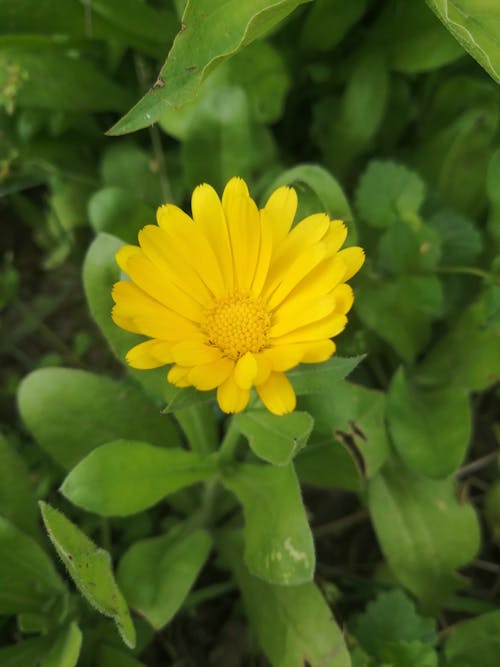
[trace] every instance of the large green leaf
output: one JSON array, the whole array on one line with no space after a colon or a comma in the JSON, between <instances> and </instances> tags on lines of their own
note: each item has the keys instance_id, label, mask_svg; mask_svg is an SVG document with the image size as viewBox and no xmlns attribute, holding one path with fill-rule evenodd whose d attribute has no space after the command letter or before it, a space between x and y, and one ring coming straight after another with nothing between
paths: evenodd
<instances>
[{"instance_id":1,"label":"large green leaf","mask_svg":"<svg viewBox=\"0 0 500 667\"><path fill-rule=\"evenodd\" d=\"M245 606L252 628L263 650L274 667L303 667L307 664L311 667L351 667L351 661L340 629L335 620L329 607L314 582L295 586L278 586L262 581L249 573L243 561L241 539L240 534L227 532L220 537L219 544L224 557L233 572L243 596Z\"/></svg>"},{"instance_id":2,"label":"large green leaf","mask_svg":"<svg viewBox=\"0 0 500 667\"><path fill-rule=\"evenodd\" d=\"M415 471L431 477L444 477L453 473L463 461L468 446L471 433L471 415L468 396L463 389L454 387L432 390L420 390L405 375L403 370L399 370L394 377L389 390L387 415L389 428L393 442L402 460Z\"/></svg>"},{"instance_id":3,"label":"large green leaf","mask_svg":"<svg viewBox=\"0 0 500 667\"><path fill-rule=\"evenodd\" d=\"M496 0L426 0L428 4L452 34L461 44L486 70L496 81L500 84L500 43L498 37L500 33L500 7Z\"/></svg>"},{"instance_id":4,"label":"large green leaf","mask_svg":"<svg viewBox=\"0 0 500 667\"><path fill-rule=\"evenodd\" d=\"M0 516L0 614L13 614L23 612L32 612L36 613L52 607L57 598L64 594L65 589L62 582L57 573L51 560L37 542Z\"/></svg>"},{"instance_id":5,"label":"large green leaf","mask_svg":"<svg viewBox=\"0 0 500 667\"><path fill-rule=\"evenodd\" d=\"M447 660L446 667L498 667L500 655L500 611L494 611L454 625L449 636L445 646L445 653Z\"/></svg>"},{"instance_id":6,"label":"large green leaf","mask_svg":"<svg viewBox=\"0 0 500 667\"><path fill-rule=\"evenodd\" d=\"M66 478L61 488L64 495L75 504L103 516L125 516L139 512L152 506L166 496L182 488L198 482L210 479L215 473L215 460L178 448L167 449L154 446L146 442L126 440L117 440L101 446L94 450L74 468Z\"/></svg>"},{"instance_id":7,"label":"large green leaf","mask_svg":"<svg viewBox=\"0 0 500 667\"><path fill-rule=\"evenodd\" d=\"M242 504L245 520L245 561L251 573L270 583L288 585L297 585L311 580L314 574L315 560L314 544L301 497L300 490L292 464L281 467L241 464L224 470L223 484L234 493Z\"/></svg>"},{"instance_id":8,"label":"large green leaf","mask_svg":"<svg viewBox=\"0 0 500 667\"><path fill-rule=\"evenodd\" d=\"M179 107L194 98L203 80L212 69L276 25L305 0L229 0L222 5L218 0L188 0L182 19L182 25L156 83L150 91L110 130L110 134L122 134L134 131L150 125L158 119L164 110L170 106Z\"/></svg>"},{"instance_id":9,"label":"large green leaf","mask_svg":"<svg viewBox=\"0 0 500 667\"><path fill-rule=\"evenodd\" d=\"M472 506L458 503L455 494L455 485L453 479L433 480L418 476L401 467L387 466L384 471L369 482L368 493L369 506L375 529L382 549L392 570L401 583L416 595L426 607L433 609L442 604L460 583L460 579L454 571L473 559L479 547L480 537L478 520Z\"/></svg>"},{"instance_id":10,"label":"large green leaf","mask_svg":"<svg viewBox=\"0 0 500 667\"><path fill-rule=\"evenodd\" d=\"M19 409L26 424L42 447L62 466L69 470L96 447L110 441L122 438L144 440L161 446L174 446L179 444L179 436L169 416L161 415L159 409L137 388L129 384L77 369L48 368L35 371L26 377L21 384L18 396Z\"/></svg>"},{"instance_id":11,"label":"large green leaf","mask_svg":"<svg viewBox=\"0 0 500 667\"><path fill-rule=\"evenodd\" d=\"M253 452L262 459L275 465L287 465L298 452L304 447L311 432L314 421L310 414L298 411L282 416L274 415L265 410L250 410L235 416L235 423L237 427L246 437Z\"/></svg>"},{"instance_id":12,"label":"large green leaf","mask_svg":"<svg viewBox=\"0 0 500 667\"><path fill-rule=\"evenodd\" d=\"M203 529L183 534L179 529L173 529L169 534L137 542L131 546L121 559L118 570L118 581L129 604L147 619L155 629L159 630L169 622L180 608L205 562L209 553L212 541L208 532Z\"/></svg>"},{"instance_id":13,"label":"large green leaf","mask_svg":"<svg viewBox=\"0 0 500 667\"><path fill-rule=\"evenodd\" d=\"M74 55L78 51L56 46L50 41L45 42L38 40L36 44L30 45L23 42L17 46L13 37L10 45L0 48L0 90L6 88L13 71L17 72L17 85L13 97L13 103L17 106L64 111L121 111L129 105L132 97L129 91L116 83L89 60Z\"/></svg>"},{"instance_id":14,"label":"large green leaf","mask_svg":"<svg viewBox=\"0 0 500 667\"><path fill-rule=\"evenodd\" d=\"M42 516L51 541L77 587L90 604L99 612L113 619L125 643L130 647L135 646L135 629L129 614L127 605L115 581L111 566L111 559L108 552L98 547L81 531L61 513L45 503L40 502Z\"/></svg>"},{"instance_id":15,"label":"large green leaf","mask_svg":"<svg viewBox=\"0 0 500 667\"><path fill-rule=\"evenodd\" d=\"M33 537L40 538L38 523L38 511L35 499L33 487L28 471L24 464L22 459L14 448L0 432L0 514L18 528Z\"/></svg>"}]
</instances>

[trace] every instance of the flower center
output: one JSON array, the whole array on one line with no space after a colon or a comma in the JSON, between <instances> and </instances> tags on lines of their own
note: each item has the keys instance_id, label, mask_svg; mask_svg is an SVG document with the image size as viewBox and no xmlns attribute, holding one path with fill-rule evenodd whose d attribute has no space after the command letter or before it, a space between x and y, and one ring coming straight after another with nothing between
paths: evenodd
<instances>
[{"instance_id":1,"label":"flower center","mask_svg":"<svg viewBox=\"0 0 500 667\"><path fill-rule=\"evenodd\" d=\"M211 344L217 347L228 357L236 360L248 352L259 352L264 348L267 342L267 333L271 324L271 318L262 301L248 294L237 292L218 299L206 312L203 324L203 328Z\"/></svg>"}]
</instances>

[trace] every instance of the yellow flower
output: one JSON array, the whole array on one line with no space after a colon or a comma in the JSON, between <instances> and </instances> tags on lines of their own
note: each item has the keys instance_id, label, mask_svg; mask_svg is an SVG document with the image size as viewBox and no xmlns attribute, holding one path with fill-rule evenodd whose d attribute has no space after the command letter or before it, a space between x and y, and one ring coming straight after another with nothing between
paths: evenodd
<instances>
[{"instance_id":1,"label":"yellow flower","mask_svg":"<svg viewBox=\"0 0 500 667\"><path fill-rule=\"evenodd\" d=\"M239 412L248 405L251 388L255 386L260 399L271 412L280 415L292 411L296 403L295 391L284 373L300 363L315 363L327 360L336 350L332 339L344 329L353 300L353 291L345 282L363 265L364 253L358 246L340 250L348 233L344 223L320 213L307 217L292 228L297 206L297 196L294 188L282 187L273 192L263 209L259 210L242 179L233 177L226 186L221 201L213 188L205 183L197 187L192 196L192 218L174 205L162 205L157 212L158 225L148 225L138 233L139 246L125 245L117 253L117 262L131 280L115 283L113 290L114 306L112 316L118 326L150 338L129 350L125 360L134 368L147 369L173 364L168 373L168 381L179 387L193 386L202 391L217 389L217 399L221 409L228 413Z\"/></svg>"}]
</instances>

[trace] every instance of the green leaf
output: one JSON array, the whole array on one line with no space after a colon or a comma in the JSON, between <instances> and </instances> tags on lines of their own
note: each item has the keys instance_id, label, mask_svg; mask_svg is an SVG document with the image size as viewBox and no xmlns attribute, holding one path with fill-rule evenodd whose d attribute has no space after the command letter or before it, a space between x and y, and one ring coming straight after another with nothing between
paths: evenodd
<instances>
[{"instance_id":1,"label":"green leaf","mask_svg":"<svg viewBox=\"0 0 500 667\"><path fill-rule=\"evenodd\" d=\"M368 604L365 610L356 620L354 627L354 634L364 650L375 657L381 658L385 646L390 643L404 641L408 642L415 641L433 645L436 641L435 621L431 618L425 618L417 614L414 604L406 594L399 590L395 590L380 593L375 600Z\"/></svg>"},{"instance_id":2,"label":"green leaf","mask_svg":"<svg viewBox=\"0 0 500 667\"><path fill-rule=\"evenodd\" d=\"M88 216L93 229L98 233L104 232L118 237L128 243L135 243L140 229L155 219L154 210L145 204L135 193L118 186L108 186L97 191L90 199L88 203Z\"/></svg>"},{"instance_id":3,"label":"green leaf","mask_svg":"<svg viewBox=\"0 0 500 667\"><path fill-rule=\"evenodd\" d=\"M101 177L104 185L119 187L132 193L145 203L155 209L163 202L158 167L154 162L152 155L127 139L125 140L116 140L103 154L100 169ZM155 222L155 212L152 217L143 221L143 225Z\"/></svg>"},{"instance_id":4,"label":"green leaf","mask_svg":"<svg viewBox=\"0 0 500 667\"><path fill-rule=\"evenodd\" d=\"M288 372L287 375L293 386L296 394L299 396L318 393L331 390L333 384L343 379L352 372L360 362L364 359L364 355L356 356L345 358L334 356L327 361L319 364L303 364Z\"/></svg>"},{"instance_id":5,"label":"green leaf","mask_svg":"<svg viewBox=\"0 0 500 667\"><path fill-rule=\"evenodd\" d=\"M270 583L292 586L312 580L315 564L314 545L295 472L292 465L278 467L263 465L239 464L223 471L223 484L234 493L242 504L245 520L245 561L251 573Z\"/></svg>"},{"instance_id":6,"label":"green leaf","mask_svg":"<svg viewBox=\"0 0 500 667\"><path fill-rule=\"evenodd\" d=\"M101 446L94 450L74 468L66 478L61 488L64 495L75 504L89 511L105 516L126 516L137 513L154 505L166 496L186 486L212 478L215 473L215 460L181 449L165 449L140 441L118 440Z\"/></svg>"},{"instance_id":7,"label":"green leaf","mask_svg":"<svg viewBox=\"0 0 500 667\"><path fill-rule=\"evenodd\" d=\"M467 218L454 211L445 209L438 212L430 218L429 222L431 227L437 231L440 237L441 243L441 259L440 263L444 266L463 265L472 264L483 249L483 241L480 233L473 223Z\"/></svg>"},{"instance_id":8,"label":"green leaf","mask_svg":"<svg viewBox=\"0 0 500 667\"><path fill-rule=\"evenodd\" d=\"M380 656L385 663L399 667L438 667L438 655L433 647L417 641L401 641L387 645L381 652Z\"/></svg>"},{"instance_id":9,"label":"green leaf","mask_svg":"<svg viewBox=\"0 0 500 667\"><path fill-rule=\"evenodd\" d=\"M307 664L311 667L350 667L351 663L341 631L335 620L329 607L317 587L312 583L293 586L277 586L260 580L249 573L242 559L241 539L239 534L226 532L219 541L221 550L236 578L252 628L262 648L273 667L303 667Z\"/></svg>"},{"instance_id":10,"label":"green leaf","mask_svg":"<svg viewBox=\"0 0 500 667\"><path fill-rule=\"evenodd\" d=\"M392 162L375 160L371 162L361 177L356 194L356 203L360 216L369 224L375 227L386 228L405 217L417 215L425 197L425 187L419 176L401 165Z\"/></svg>"},{"instance_id":11,"label":"green leaf","mask_svg":"<svg viewBox=\"0 0 500 667\"><path fill-rule=\"evenodd\" d=\"M129 654L125 654L113 647L107 645L103 645L100 647L97 664L97 667L146 667L144 664Z\"/></svg>"},{"instance_id":12,"label":"green leaf","mask_svg":"<svg viewBox=\"0 0 500 667\"><path fill-rule=\"evenodd\" d=\"M430 337L430 327L429 316L416 306L416 299L411 297L421 294L420 286L398 278L389 280L365 280L357 288L356 292L355 309L363 324L392 346L403 359L413 361ZM410 293L408 287L414 288Z\"/></svg>"},{"instance_id":13,"label":"green leaf","mask_svg":"<svg viewBox=\"0 0 500 667\"><path fill-rule=\"evenodd\" d=\"M41 536L38 525L38 514L33 487L28 471L22 459L12 445L0 434L0 514L17 528L37 539Z\"/></svg>"},{"instance_id":14,"label":"green leaf","mask_svg":"<svg viewBox=\"0 0 500 667\"><path fill-rule=\"evenodd\" d=\"M129 604L149 621L157 631L162 628L175 616L193 585L209 554L212 542L209 533L203 529L185 534L175 528L169 534L137 542L130 547L121 560L118 569L118 582Z\"/></svg>"},{"instance_id":15,"label":"green leaf","mask_svg":"<svg viewBox=\"0 0 500 667\"><path fill-rule=\"evenodd\" d=\"M460 583L460 579L454 571L473 559L479 548L480 537L477 517L471 505L460 505L455 496L455 485L453 479L433 480L418 476L405 469L391 466L369 482L368 497L370 511L379 542L390 567L400 582L421 600L425 608L434 609L443 603Z\"/></svg>"},{"instance_id":16,"label":"green leaf","mask_svg":"<svg viewBox=\"0 0 500 667\"><path fill-rule=\"evenodd\" d=\"M447 659L446 667L497 667L500 654L500 636L498 630L500 626L500 611L494 611L454 625L445 646L445 654Z\"/></svg>"},{"instance_id":17,"label":"green leaf","mask_svg":"<svg viewBox=\"0 0 500 667\"><path fill-rule=\"evenodd\" d=\"M54 640L54 636L42 636L22 641L12 646L4 648L0 648L0 664L4 667L32 667L38 664L38 661L44 657L49 652Z\"/></svg>"},{"instance_id":18,"label":"green leaf","mask_svg":"<svg viewBox=\"0 0 500 667\"><path fill-rule=\"evenodd\" d=\"M316 0L309 10L303 24L301 35L301 48L324 52L333 49L344 37L352 26L356 24L364 13L367 6L367 0L352 0L348 4L343 0Z\"/></svg>"},{"instance_id":19,"label":"green leaf","mask_svg":"<svg viewBox=\"0 0 500 667\"><path fill-rule=\"evenodd\" d=\"M500 379L500 332L489 325L486 292L477 302L466 309L453 324L449 331L437 341L418 368L416 376L419 383L425 385L446 387L451 385L470 391L481 391Z\"/></svg>"},{"instance_id":20,"label":"green leaf","mask_svg":"<svg viewBox=\"0 0 500 667\"><path fill-rule=\"evenodd\" d=\"M241 86L227 84L209 89L192 120L186 138L181 145L181 158L188 188L193 188L206 179L217 189L222 190L227 181L235 174L239 174L243 179L249 180L255 172L267 171L274 157L275 149L272 136L266 128L255 123L251 117L250 101L245 91Z\"/></svg>"},{"instance_id":21,"label":"green leaf","mask_svg":"<svg viewBox=\"0 0 500 667\"><path fill-rule=\"evenodd\" d=\"M40 667L76 667L80 655L80 651L82 643L82 633L77 624L73 622L61 633L47 656L40 662Z\"/></svg>"},{"instance_id":22,"label":"green leaf","mask_svg":"<svg viewBox=\"0 0 500 667\"><path fill-rule=\"evenodd\" d=\"M500 31L500 9L495 0L448 0L444 2L437 0L427 0L427 3L451 33L460 43L499 84L500 82L500 45L498 39L498 35Z\"/></svg>"},{"instance_id":23,"label":"green leaf","mask_svg":"<svg viewBox=\"0 0 500 667\"><path fill-rule=\"evenodd\" d=\"M340 103L336 99L332 106L331 98L325 98L319 105L319 109L326 113L327 123L327 136L322 146L325 162L335 173L344 173L354 158L369 149L376 134L382 123L387 103L389 90L389 74L386 62L379 48L360 54L354 66ZM334 116L333 123L331 116L333 111Z\"/></svg>"},{"instance_id":24,"label":"green leaf","mask_svg":"<svg viewBox=\"0 0 500 667\"><path fill-rule=\"evenodd\" d=\"M314 432L326 437L333 433L336 441L344 446L365 478L371 478L379 469L389 454L389 448L385 425L385 396L382 392L344 381L336 386L332 392L303 398L302 403L315 416ZM328 445L329 451L333 450L335 446Z\"/></svg>"},{"instance_id":25,"label":"green leaf","mask_svg":"<svg viewBox=\"0 0 500 667\"><path fill-rule=\"evenodd\" d=\"M277 188L284 185L289 185L294 187L298 190L299 200L310 191L318 199L319 207L315 212L325 211L332 219L342 219L348 226L350 243L355 243L357 238L352 212L347 199L338 181L325 169L319 165L313 164L301 164L284 172L274 180L267 190L265 199Z\"/></svg>"},{"instance_id":26,"label":"green leaf","mask_svg":"<svg viewBox=\"0 0 500 667\"><path fill-rule=\"evenodd\" d=\"M399 72L410 74L434 70L453 62L464 55L463 51L453 38L446 32L423 2L414 3L398 2L397 6L387 5L378 22L372 28L373 37L386 53L390 67Z\"/></svg>"},{"instance_id":27,"label":"green leaf","mask_svg":"<svg viewBox=\"0 0 500 667\"><path fill-rule=\"evenodd\" d=\"M295 412L282 416L271 415L267 410L250 410L235 416L236 426L248 440L250 447L255 454L265 461L277 465L288 465L293 458L306 444L312 429L314 421L310 414L303 412Z\"/></svg>"},{"instance_id":28,"label":"green leaf","mask_svg":"<svg viewBox=\"0 0 500 667\"><path fill-rule=\"evenodd\" d=\"M129 91L116 83L91 62L80 55L77 49L57 46L52 42L39 41L35 44L18 43L13 37L10 45L5 45L0 50L0 91L7 86L14 70L18 73L16 80L18 84L14 93L13 101L16 106L78 112L121 111L131 103L132 97Z\"/></svg>"},{"instance_id":29,"label":"green leaf","mask_svg":"<svg viewBox=\"0 0 500 667\"><path fill-rule=\"evenodd\" d=\"M229 0L222 8L218 0L189 0L186 5L182 20L182 27L162 68L157 83L108 133L113 135L128 133L150 125L157 120L165 109L170 106L179 108L195 97L202 82L212 69L276 25L293 11L304 0Z\"/></svg>"},{"instance_id":30,"label":"green leaf","mask_svg":"<svg viewBox=\"0 0 500 667\"><path fill-rule=\"evenodd\" d=\"M444 477L453 473L460 465L464 459L471 435L471 413L468 396L463 389L454 387L432 390L423 390L416 387L405 375L401 368L395 375L389 388L387 415L389 430L395 447L404 463L410 468L423 475L431 477Z\"/></svg>"},{"instance_id":31,"label":"green leaf","mask_svg":"<svg viewBox=\"0 0 500 667\"><path fill-rule=\"evenodd\" d=\"M160 414L160 410L137 388L129 384L77 369L49 368L35 371L25 378L19 387L18 402L21 416L39 443L62 467L69 470L94 449L100 445L121 438L146 440L157 445L170 446L179 444L179 436L170 418Z\"/></svg>"},{"instance_id":32,"label":"green leaf","mask_svg":"<svg viewBox=\"0 0 500 667\"><path fill-rule=\"evenodd\" d=\"M55 548L80 592L95 609L104 615L113 619L126 645L133 648L135 644L135 630L125 601L115 581L111 566L111 559L108 552L98 547L82 532L61 513L45 503L40 501L40 506L46 529Z\"/></svg>"},{"instance_id":33,"label":"green leaf","mask_svg":"<svg viewBox=\"0 0 500 667\"><path fill-rule=\"evenodd\" d=\"M363 471L357 459L344 443L339 442L332 437L319 437L317 441L310 442L306 448L299 453L294 462L299 479L303 482L316 486L330 488L339 488L351 491L360 491L363 483Z\"/></svg>"},{"instance_id":34,"label":"green leaf","mask_svg":"<svg viewBox=\"0 0 500 667\"><path fill-rule=\"evenodd\" d=\"M38 612L44 610L48 612L65 592L64 586L47 554L34 539L25 534L5 519L0 516L0 614L14 614L22 612Z\"/></svg>"},{"instance_id":35,"label":"green leaf","mask_svg":"<svg viewBox=\"0 0 500 667\"><path fill-rule=\"evenodd\" d=\"M490 484L484 497L484 516L492 538L496 545L500 547L500 480L496 480Z\"/></svg>"}]
</instances>

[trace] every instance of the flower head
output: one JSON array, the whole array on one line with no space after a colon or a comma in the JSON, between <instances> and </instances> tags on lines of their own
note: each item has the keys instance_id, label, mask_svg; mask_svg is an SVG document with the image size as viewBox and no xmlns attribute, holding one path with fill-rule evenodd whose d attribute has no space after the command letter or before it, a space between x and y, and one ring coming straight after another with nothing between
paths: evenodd
<instances>
[{"instance_id":1,"label":"flower head","mask_svg":"<svg viewBox=\"0 0 500 667\"><path fill-rule=\"evenodd\" d=\"M233 177L226 186L221 201L212 186L203 183L195 189L192 198L192 218L172 204L161 206L157 213L158 225L148 225L139 232L139 246L125 245L117 252L117 262L131 280L117 282L113 289L113 320L121 328L147 336L147 340L129 350L125 360L134 368L149 369L171 364L167 380L179 387L193 386L203 391L217 388L217 400L222 410L229 413L242 411L248 404L251 388L255 386L260 399L272 413L281 414L293 411L296 401L293 387L284 373L300 363L315 363L327 360L335 351L334 337L344 329L353 300L353 291L346 281L358 271L364 260L364 253L358 246L340 250L348 234L344 223L322 214L311 215L292 227L297 205L297 195L293 188L281 187L273 192L263 209L259 210L242 179Z\"/></svg>"}]
</instances>

